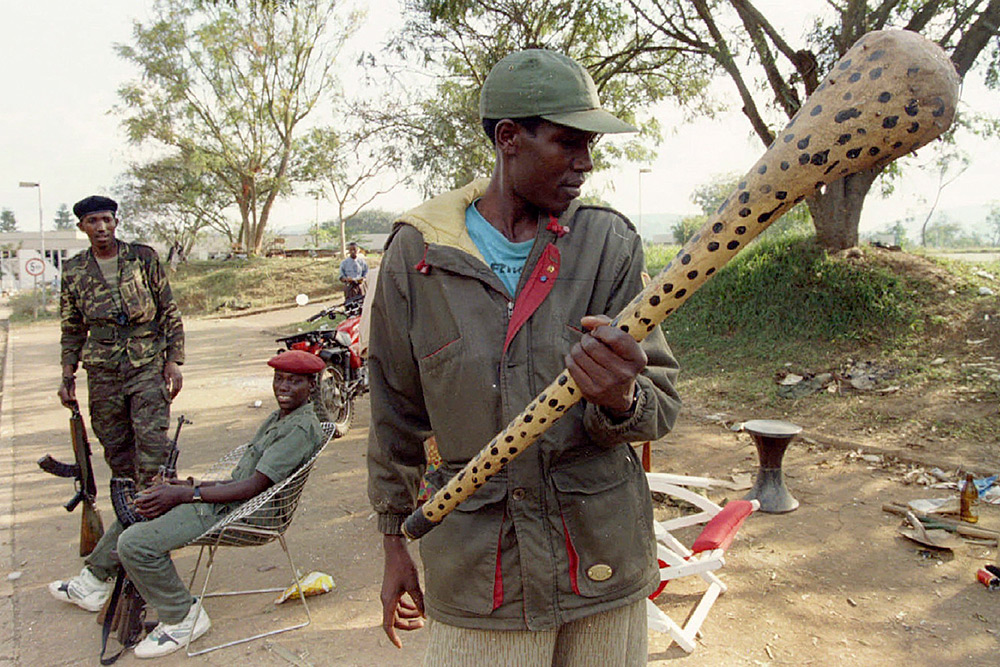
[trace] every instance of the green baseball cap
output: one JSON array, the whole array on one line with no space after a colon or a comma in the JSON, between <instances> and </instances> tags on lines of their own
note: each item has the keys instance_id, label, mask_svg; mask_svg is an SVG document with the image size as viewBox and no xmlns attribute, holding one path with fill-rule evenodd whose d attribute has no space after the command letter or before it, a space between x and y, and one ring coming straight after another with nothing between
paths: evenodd
<instances>
[{"instance_id":1,"label":"green baseball cap","mask_svg":"<svg viewBox=\"0 0 1000 667\"><path fill-rule=\"evenodd\" d=\"M479 110L481 119L517 119L537 116L554 123L586 131L605 134L614 133L636 132L637 128L621 120L602 108L595 83L587 70L573 59L554 51L539 49L529 49L513 53L500 60L490 71L481 90Z\"/></svg>"}]
</instances>

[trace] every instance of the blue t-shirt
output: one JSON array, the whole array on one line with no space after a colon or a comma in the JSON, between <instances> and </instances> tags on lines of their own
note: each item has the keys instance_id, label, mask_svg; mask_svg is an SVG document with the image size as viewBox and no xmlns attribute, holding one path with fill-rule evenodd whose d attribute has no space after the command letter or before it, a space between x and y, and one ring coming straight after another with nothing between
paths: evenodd
<instances>
[{"instance_id":1,"label":"blue t-shirt","mask_svg":"<svg viewBox=\"0 0 1000 667\"><path fill-rule=\"evenodd\" d=\"M468 233L488 264L507 289L511 296L515 295L522 270L534 244L534 240L515 243L510 241L479 213L474 202L467 208L465 217Z\"/></svg>"}]
</instances>

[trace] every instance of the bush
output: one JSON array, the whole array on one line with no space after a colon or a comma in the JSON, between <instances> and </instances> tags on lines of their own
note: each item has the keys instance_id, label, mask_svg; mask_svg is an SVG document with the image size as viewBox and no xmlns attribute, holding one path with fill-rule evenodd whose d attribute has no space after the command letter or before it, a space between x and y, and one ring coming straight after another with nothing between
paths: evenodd
<instances>
[{"instance_id":1,"label":"bush","mask_svg":"<svg viewBox=\"0 0 1000 667\"><path fill-rule=\"evenodd\" d=\"M18 292L10 297L11 321L29 321L47 319L52 319L58 317L58 294L50 290L47 297L48 307L45 311L42 307L43 293L41 289L33 289Z\"/></svg>"}]
</instances>

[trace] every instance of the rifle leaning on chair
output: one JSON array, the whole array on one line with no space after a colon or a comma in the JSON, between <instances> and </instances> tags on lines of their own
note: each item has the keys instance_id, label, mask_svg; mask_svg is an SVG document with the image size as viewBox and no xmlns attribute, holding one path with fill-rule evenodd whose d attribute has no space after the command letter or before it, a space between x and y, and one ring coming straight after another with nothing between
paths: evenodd
<instances>
[{"instance_id":1,"label":"rifle leaning on chair","mask_svg":"<svg viewBox=\"0 0 1000 667\"><path fill-rule=\"evenodd\" d=\"M109 665L115 662L125 650L136 645L147 630L145 619L146 613L146 603L120 565L112 594L98 618L98 622L102 627L102 647L100 660L102 665ZM136 486L132 478L113 477L110 484L111 501L118 521L123 529L147 519L137 512L135 505ZM181 426L192 423L182 415L177 420L177 426L165 462L160 467L154 480L162 481L176 478L178 453L178 443ZM114 632L122 650L110 657L105 657L107 638Z\"/></svg>"},{"instance_id":2,"label":"rifle leaning on chair","mask_svg":"<svg viewBox=\"0 0 1000 667\"><path fill-rule=\"evenodd\" d=\"M93 551L104 532L103 525L96 503L97 490L91 460L91 451L84 422L77 401L71 401L70 431L75 463L69 464L58 461L48 454L37 461L38 465L46 472L63 478L74 478L76 493L64 506L67 511L72 512L79 503L83 503L80 538L80 556L87 556Z\"/></svg>"}]
</instances>

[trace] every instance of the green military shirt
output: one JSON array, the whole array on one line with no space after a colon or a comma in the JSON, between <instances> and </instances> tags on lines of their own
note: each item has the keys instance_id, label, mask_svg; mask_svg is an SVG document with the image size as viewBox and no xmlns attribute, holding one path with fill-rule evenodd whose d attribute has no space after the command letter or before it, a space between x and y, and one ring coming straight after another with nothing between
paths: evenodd
<instances>
[{"instance_id":1,"label":"green military shirt","mask_svg":"<svg viewBox=\"0 0 1000 667\"><path fill-rule=\"evenodd\" d=\"M82 361L84 365L116 369L125 358L134 367L144 366L163 353L166 361L184 362L184 336L180 313L171 291L166 275L154 250L148 246L117 241L118 277L115 295L105 279L91 248L63 262L61 297L60 298L62 365L75 367Z\"/></svg>"},{"instance_id":2,"label":"green military shirt","mask_svg":"<svg viewBox=\"0 0 1000 667\"><path fill-rule=\"evenodd\" d=\"M324 435L311 403L307 402L283 418L279 409L274 411L259 428L246 451L238 462L232 473L232 480L248 479L256 470L276 484L285 479L313 456L323 443Z\"/></svg>"}]
</instances>

